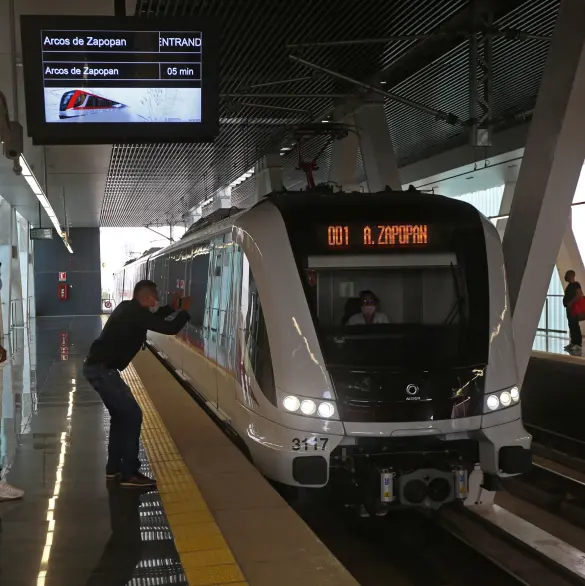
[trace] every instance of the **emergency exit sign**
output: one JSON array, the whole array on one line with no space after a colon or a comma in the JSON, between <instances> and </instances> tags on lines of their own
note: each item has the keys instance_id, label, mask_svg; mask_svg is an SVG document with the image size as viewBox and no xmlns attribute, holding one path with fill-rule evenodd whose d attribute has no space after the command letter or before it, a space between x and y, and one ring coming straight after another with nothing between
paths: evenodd
<instances>
[{"instance_id":1,"label":"emergency exit sign","mask_svg":"<svg viewBox=\"0 0 585 586\"><path fill-rule=\"evenodd\" d=\"M59 272L58 275L59 282L66 282L67 278L66 277L66 272Z\"/></svg>"}]
</instances>

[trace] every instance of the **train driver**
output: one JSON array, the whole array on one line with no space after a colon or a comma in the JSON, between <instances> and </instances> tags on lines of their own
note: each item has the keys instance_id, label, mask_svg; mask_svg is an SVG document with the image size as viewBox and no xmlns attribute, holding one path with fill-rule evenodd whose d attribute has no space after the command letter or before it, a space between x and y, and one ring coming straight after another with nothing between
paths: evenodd
<instances>
[{"instance_id":1,"label":"train driver","mask_svg":"<svg viewBox=\"0 0 585 586\"><path fill-rule=\"evenodd\" d=\"M360 291L359 297L360 301L361 311L351 316L346 324L349 326L379 324L388 324L389 320L386 315L378 310L380 302L377 296L370 290Z\"/></svg>"}]
</instances>

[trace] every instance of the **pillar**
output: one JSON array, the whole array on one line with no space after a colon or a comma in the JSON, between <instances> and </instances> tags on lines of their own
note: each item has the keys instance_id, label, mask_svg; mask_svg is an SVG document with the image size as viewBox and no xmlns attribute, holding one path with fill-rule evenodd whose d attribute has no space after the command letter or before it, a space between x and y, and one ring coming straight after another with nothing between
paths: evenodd
<instances>
[{"instance_id":1,"label":"pillar","mask_svg":"<svg viewBox=\"0 0 585 586\"><path fill-rule=\"evenodd\" d=\"M283 190L282 162L279 154L272 153L265 156L256 163L255 168L255 187L254 202L258 201L270 193L281 191Z\"/></svg>"},{"instance_id":2,"label":"pillar","mask_svg":"<svg viewBox=\"0 0 585 586\"><path fill-rule=\"evenodd\" d=\"M402 190L397 162L384 108L384 103L382 99L373 103L369 103L359 107L354 114L355 126L358 138L366 179L367 188L369 192L383 191L387 185L396 190Z\"/></svg>"},{"instance_id":3,"label":"pillar","mask_svg":"<svg viewBox=\"0 0 585 586\"><path fill-rule=\"evenodd\" d=\"M19 240L19 232L20 228L18 219L16 214L16 210L12 207L11 212L11 305L11 329L24 327L23 297L22 276L20 265Z\"/></svg>"},{"instance_id":4,"label":"pillar","mask_svg":"<svg viewBox=\"0 0 585 586\"><path fill-rule=\"evenodd\" d=\"M353 115L348 115L338 122L348 125L351 129L346 137L342 139L334 141L332 145L331 158L329 173L329 181L340 185L345 191L349 191L357 189L356 182L356 167L359 145L359 141L357 132L352 130L355 128L355 121Z\"/></svg>"},{"instance_id":5,"label":"pillar","mask_svg":"<svg viewBox=\"0 0 585 586\"><path fill-rule=\"evenodd\" d=\"M0 197L0 279L1 283L0 292L0 304L1 308L0 317L0 343L6 347L10 328L10 312L11 290L11 244L12 240L11 227L11 214L12 210L8 202ZM4 343L1 342L4 338Z\"/></svg>"},{"instance_id":6,"label":"pillar","mask_svg":"<svg viewBox=\"0 0 585 586\"><path fill-rule=\"evenodd\" d=\"M509 215L517 182L506 182L505 184L499 211L499 216ZM503 240L508 221L507 217L496 221L496 227L500 236L501 240Z\"/></svg>"},{"instance_id":7,"label":"pillar","mask_svg":"<svg viewBox=\"0 0 585 586\"><path fill-rule=\"evenodd\" d=\"M563 0L555 28L518 179L503 244L514 330L519 379L523 380L530 356L534 338L552 273L566 228L572 201L585 155L585 118L582 113L585 96L585 26L585 4L580 0Z\"/></svg>"}]
</instances>

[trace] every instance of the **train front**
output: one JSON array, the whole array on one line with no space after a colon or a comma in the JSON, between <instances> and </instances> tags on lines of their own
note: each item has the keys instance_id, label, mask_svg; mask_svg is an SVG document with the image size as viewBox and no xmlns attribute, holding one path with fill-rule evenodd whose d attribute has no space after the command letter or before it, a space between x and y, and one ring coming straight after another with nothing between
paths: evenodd
<instances>
[{"instance_id":1,"label":"train front","mask_svg":"<svg viewBox=\"0 0 585 586\"><path fill-rule=\"evenodd\" d=\"M282 215L321 354L313 353L316 362L325 367L330 383L332 417L343 425L343 436L330 442L330 453L314 452L310 434L292 444L294 477L292 484L317 486L327 478L378 515L393 505L413 505L435 508L454 500L467 498L469 476L476 467L482 467L484 487L497 488L499 477L522 472L530 465L530 437L521 424L520 399L501 245L496 228L473 207L457 200L412 191L401 193L314 196L314 201L283 197L273 200ZM307 382L308 364L297 371L298 392L282 377L281 410L324 419L328 408L320 403L328 393L310 391L315 385Z\"/></svg>"}]
</instances>

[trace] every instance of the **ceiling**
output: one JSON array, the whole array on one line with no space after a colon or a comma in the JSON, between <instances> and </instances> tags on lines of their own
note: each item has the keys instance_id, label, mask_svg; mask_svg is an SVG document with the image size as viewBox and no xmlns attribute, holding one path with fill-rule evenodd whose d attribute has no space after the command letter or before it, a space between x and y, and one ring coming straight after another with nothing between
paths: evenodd
<instances>
[{"instance_id":1,"label":"ceiling","mask_svg":"<svg viewBox=\"0 0 585 586\"><path fill-rule=\"evenodd\" d=\"M459 37L442 37L421 41L404 41L328 47L285 48L288 43L374 38L392 35L414 35L440 31L459 30L469 22L471 12L469 0L371 0L362 3L351 0L298 0L294 2L267 0L137 0L136 15L141 18L211 15L219 20L222 32L221 71L221 131L214 144L166 145L114 145L100 219L103 226L125 226L179 221L184 213L248 170L259 157L287 142L287 132L292 124L320 120L342 101L322 94L356 95L356 86L316 72L289 59L289 53L362 81L373 81L384 89L465 119L469 117L468 44ZM514 121L503 117L530 110L534 106L548 49L548 41L495 38L493 45L493 79L494 113L504 127ZM400 167L441 150L467 142L467 129L436 120L431 115L387 99L385 109ZM516 28L538 35L551 35L558 9L559 0L492 0L496 27ZM285 186L300 189L305 181L297 166L293 150L283 158ZM242 200L254 187L253 177L234 191L234 202ZM319 181L327 179L330 152L327 148L320 160ZM320 138L307 145L306 157L311 157L323 146ZM288 94L293 97L265 97L273 93ZM358 175L364 175L359 160Z\"/></svg>"},{"instance_id":2,"label":"ceiling","mask_svg":"<svg viewBox=\"0 0 585 586\"><path fill-rule=\"evenodd\" d=\"M296 124L322 120L341 104L368 97L354 85L314 71L289 59L289 53L439 110L452 113L464 120L469 117L469 66L467 42L459 36L438 35L425 39L327 47L286 48L286 44L379 38L391 35L419 35L428 33L461 31L471 22L470 0L370 0L361 3L354 0L295 0L126 0L127 11L141 18L215 16L221 25L221 132L213 144L120 145L36 148L34 172L44 176L43 161L47 162L48 196L64 225L63 203L71 226L137 226L180 222L185 212L247 171L261 156L291 141L290 128ZM515 124L514 115L533 109L548 48L547 41L495 38L493 45L493 86L494 116L502 129ZM437 120L431 115L387 99L383 103L400 167L405 168L440 152L467 144L467 129ZM515 28L538 35L551 35L560 0L491 0L496 27ZM22 179L11 176L5 163L0 163L0 195L9 190L30 219L37 204ZM54 0L49 11L55 14L112 14L114 1L96 4L89 0ZM294 190L305 186L293 151L282 157L285 185ZM234 202L241 201L255 189L253 177L233 191ZM318 181L328 180L330 148L325 149L319 161ZM26 13L47 13L45 0L27 0ZM312 158L323 146L322 137L307 143L304 158ZM0 39L0 80L4 79L3 44ZM363 167L358 157L356 184L363 180ZM489 150L472 154L479 159L490 156ZM22 97L21 68L19 90ZM278 93L284 97L266 97Z\"/></svg>"}]
</instances>

